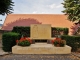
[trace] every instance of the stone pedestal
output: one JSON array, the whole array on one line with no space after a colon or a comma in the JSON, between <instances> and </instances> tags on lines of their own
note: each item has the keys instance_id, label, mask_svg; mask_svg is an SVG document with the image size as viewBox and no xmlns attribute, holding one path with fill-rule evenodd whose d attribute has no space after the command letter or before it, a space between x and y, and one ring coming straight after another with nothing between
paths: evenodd
<instances>
[{"instance_id":1,"label":"stone pedestal","mask_svg":"<svg viewBox=\"0 0 80 60\"><path fill-rule=\"evenodd\" d=\"M31 44L31 46L25 47L17 46L17 45L12 47L12 53L15 54L70 54L71 52L71 47L66 45L65 47L55 47L54 45L45 43L34 43L36 44Z\"/></svg>"}]
</instances>

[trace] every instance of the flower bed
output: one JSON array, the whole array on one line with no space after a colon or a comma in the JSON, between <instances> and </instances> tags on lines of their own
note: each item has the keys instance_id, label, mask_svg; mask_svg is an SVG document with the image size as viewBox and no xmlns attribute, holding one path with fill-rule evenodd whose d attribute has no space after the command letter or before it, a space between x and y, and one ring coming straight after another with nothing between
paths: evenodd
<instances>
[{"instance_id":1,"label":"flower bed","mask_svg":"<svg viewBox=\"0 0 80 60\"><path fill-rule=\"evenodd\" d=\"M30 46L32 42L30 38L24 37L23 36L20 40L16 40L17 45L22 46Z\"/></svg>"},{"instance_id":2,"label":"flower bed","mask_svg":"<svg viewBox=\"0 0 80 60\"><path fill-rule=\"evenodd\" d=\"M62 38L57 38L59 37L56 38L52 40L52 44L57 47L64 47L66 45L66 41L61 39Z\"/></svg>"}]
</instances>

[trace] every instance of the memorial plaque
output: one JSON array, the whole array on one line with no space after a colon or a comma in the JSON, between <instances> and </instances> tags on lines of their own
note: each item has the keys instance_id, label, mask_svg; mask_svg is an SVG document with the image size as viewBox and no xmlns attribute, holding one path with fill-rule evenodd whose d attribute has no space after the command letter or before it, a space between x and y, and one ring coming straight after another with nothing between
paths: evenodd
<instances>
[{"instance_id":1,"label":"memorial plaque","mask_svg":"<svg viewBox=\"0 0 80 60\"><path fill-rule=\"evenodd\" d=\"M33 39L51 39L51 25L49 24L33 24L29 27L31 28L30 31L31 29L30 36L31 34L30 38Z\"/></svg>"}]
</instances>

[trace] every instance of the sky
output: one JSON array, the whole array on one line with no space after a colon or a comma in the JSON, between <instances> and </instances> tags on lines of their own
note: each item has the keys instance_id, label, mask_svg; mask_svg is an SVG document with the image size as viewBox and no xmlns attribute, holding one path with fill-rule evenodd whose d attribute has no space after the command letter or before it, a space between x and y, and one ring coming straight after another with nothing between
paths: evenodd
<instances>
[{"instance_id":1,"label":"sky","mask_svg":"<svg viewBox=\"0 0 80 60\"><path fill-rule=\"evenodd\" d=\"M61 11L65 10L64 9L62 4L60 4L64 1L62 0L12 0L14 3L13 10L14 8L13 13L14 14L63 14ZM7 15L4 16L0 15L0 23L3 24L5 19L6 19L6 17ZM1 22L1 20L2 20L2 21Z\"/></svg>"}]
</instances>

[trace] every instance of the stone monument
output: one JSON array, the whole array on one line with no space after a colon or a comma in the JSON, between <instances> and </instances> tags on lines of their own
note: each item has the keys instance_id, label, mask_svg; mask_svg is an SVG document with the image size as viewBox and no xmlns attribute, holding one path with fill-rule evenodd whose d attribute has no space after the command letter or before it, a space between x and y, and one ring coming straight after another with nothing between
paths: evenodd
<instances>
[{"instance_id":1,"label":"stone monument","mask_svg":"<svg viewBox=\"0 0 80 60\"><path fill-rule=\"evenodd\" d=\"M54 45L45 43L41 42L43 43L37 43L29 45L31 46L25 47L17 46L17 45L12 47L12 53L15 54L67 54L71 53L71 47L66 45L65 47L55 47ZM30 36L31 34L30 38L33 40L39 39L40 40L46 39L47 41L47 39L50 40L51 40L51 25L49 24L33 24L29 27L31 28L30 31L31 29L30 34L31 32Z\"/></svg>"},{"instance_id":2,"label":"stone monument","mask_svg":"<svg viewBox=\"0 0 80 60\"><path fill-rule=\"evenodd\" d=\"M51 25L49 24L32 24L30 27L30 37L33 42L33 43L38 42L45 42L49 43L51 39Z\"/></svg>"}]
</instances>

